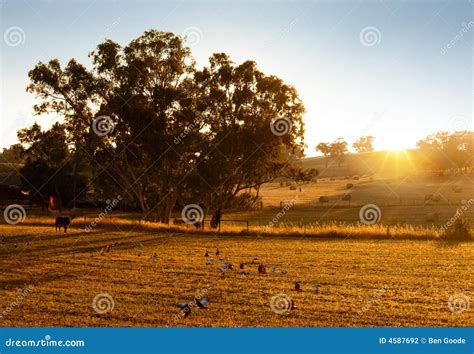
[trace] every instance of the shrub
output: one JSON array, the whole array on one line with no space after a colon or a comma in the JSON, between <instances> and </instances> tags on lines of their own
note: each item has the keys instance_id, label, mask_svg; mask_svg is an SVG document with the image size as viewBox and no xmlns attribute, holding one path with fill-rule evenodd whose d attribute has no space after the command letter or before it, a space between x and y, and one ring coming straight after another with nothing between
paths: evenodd
<instances>
[{"instance_id":1,"label":"shrub","mask_svg":"<svg viewBox=\"0 0 474 354\"><path fill-rule=\"evenodd\" d=\"M462 215L451 225L450 225L442 235L442 238L446 240L460 240L465 241L472 240L472 235L468 221Z\"/></svg>"}]
</instances>

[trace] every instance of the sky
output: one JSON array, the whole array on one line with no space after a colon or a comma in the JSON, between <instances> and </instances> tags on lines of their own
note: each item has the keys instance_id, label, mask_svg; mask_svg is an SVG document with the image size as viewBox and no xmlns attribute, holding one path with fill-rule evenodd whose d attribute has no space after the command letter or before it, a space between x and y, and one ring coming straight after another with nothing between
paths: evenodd
<instances>
[{"instance_id":1,"label":"sky","mask_svg":"<svg viewBox=\"0 0 474 354\"><path fill-rule=\"evenodd\" d=\"M414 148L417 141L434 132L473 129L473 1L466 0L422 1L407 0L333 1L156 1L109 0L65 1L4 0L0 2L2 36L0 40L1 91L0 148L7 147L16 142L16 131L38 121L44 129L62 117L50 116L34 117L31 109L36 99L25 91L28 81L27 73L38 62L58 58L64 65L71 57L90 67L88 53L107 37L124 46L150 28L185 35L199 67L206 65L210 54L224 51L237 63L254 59L261 71L278 76L296 88L306 107L304 118L306 130L307 156L314 156L316 143L332 141L342 136L351 145L359 136L370 135L375 137L374 145L377 150Z\"/></svg>"}]
</instances>

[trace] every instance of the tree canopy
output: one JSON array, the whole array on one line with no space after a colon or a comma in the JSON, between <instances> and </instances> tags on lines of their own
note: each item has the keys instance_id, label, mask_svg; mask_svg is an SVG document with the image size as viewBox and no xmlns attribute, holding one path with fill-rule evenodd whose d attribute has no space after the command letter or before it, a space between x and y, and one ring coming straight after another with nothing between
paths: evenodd
<instances>
[{"instance_id":1,"label":"tree canopy","mask_svg":"<svg viewBox=\"0 0 474 354\"><path fill-rule=\"evenodd\" d=\"M251 188L258 189L261 184L285 173L293 160L301 158L304 147L302 116L305 110L296 90L278 77L261 72L255 62L247 61L236 65L224 52L210 56L208 65L198 71L190 50L185 44L183 38L172 33L149 30L123 47L110 39L101 43L89 54L92 64L89 68L72 59L63 67L57 59L39 63L29 72L30 84L27 89L39 99L33 110L38 114L54 112L64 117L64 123L44 133L37 126L19 131L20 143L25 146L32 144L41 147L41 134L53 134L58 128L64 136L51 138L61 147L56 151L46 148L36 149L44 152L48 161L71 159L74 172L85 160L92 172L91 184L96 188L113 190L138 206L145 215L156 215L161 222L167 223L175 206L190 203L202 204L205 210L225 208L240 191ZM275 126L284 123L284 134L275 131Z\"/></svg>"}]
</instances>

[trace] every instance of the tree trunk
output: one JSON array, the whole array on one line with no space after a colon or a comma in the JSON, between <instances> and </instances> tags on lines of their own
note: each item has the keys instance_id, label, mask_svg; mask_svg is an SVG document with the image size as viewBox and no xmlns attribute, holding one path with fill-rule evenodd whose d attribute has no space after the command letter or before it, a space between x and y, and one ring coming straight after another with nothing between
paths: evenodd
<instances>
[{"instance_id":1,"label":"tree trunk","mask_svg":"<svg viewBox=\"0 0 474 354\"><path fill-rule=\"evenodd\" d=\"M177 198L177 194L178 193L174 192L171 194L169 191L169 195L166 197L164 199L160 204L158 208L158 218L161 223L169 225L171 217L172 212L176 204Z\"/></svg>"},{"instance_id":2,"label":"tree trunk","mask_svg":"<svg viewBox=\"0 0 474 354\"><path fill-rule=\"evenodd\" d=\"M150 212L148 204L147 204L144 192L141 187L133 190L136 197L137 197L139 204L140 207L145 217L145 220L147 217L149 212Z\"/></svg>"},{"instance_id":3,"label":"tree trunk","mask_svg":"<svg viewBox=\"0 0 474 354\"><path fill-rule=\"evenodd\" d=\"M76 209L76 201L77 197L76 194L77 176L77 163L76 158L73 167L73 209Z\"/></svg>"}]
</instances>

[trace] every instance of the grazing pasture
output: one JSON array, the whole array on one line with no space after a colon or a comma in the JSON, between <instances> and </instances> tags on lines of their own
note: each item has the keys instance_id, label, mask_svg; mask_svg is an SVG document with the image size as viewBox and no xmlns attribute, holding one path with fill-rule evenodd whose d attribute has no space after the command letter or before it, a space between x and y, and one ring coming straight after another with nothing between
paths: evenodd
<instances>
[{"instance_id":1,"label":"grazing pasture","mask_svg":"<svg viewBox=\"0 0 474 354\"><path fill-rule=\"evenodd\" d=\"M260 237L240 235L192 234L184 232L156 231L119 224L87 232L73 223L67 234L54 232L54 220L48 225L0 225L0 234L6 235L0 245L0 312L2 326L264 326L473 326L472 309L452 310L453 296L462 304L473 291L474 243L446 243L441 241L334 239L277 235ZM192 301L195 296L204 293L209 299L209 308L205 310L192 309L188 317L184 319L177 304ZM277 314L269 304L275 295L281 296L272 303L278 312L290 297L297 309ZM222 274L220 259L235 266ZM266 274L257 274L257 268L260 263L266 263ZM294 291L296 282L300 283L302 291Z\"/></svg>"},{"instance_id":2,"label":"grazing pasture","mask_svg":"<svg viewBox=\"0 0 474 354\"><path fill-rule=\"evenodd\" d=\"M239 217L248 217L255 223L259 220L261 224L268 223L279 209L281 202L291 203L292 207L287 210L280 223L284 225L301 225L305 223L318 223L322 224L336 222L354 223L359 221L359 209L366 204L376 204L382 210L382 222L387 225L405 224L427 226L441 226L447 222L461 205L474 198L474 185L472 176L441 177L437 176L414 176L402 178L385 178L378 176L363 176L354 181L354 177L345 176L339 177L318 179L317 183L301 184L301 190L291 190L286 181L276 182L265 184L260 192L265 209L244 213L239 213ZM474 224L474 208L469 208L463 215ZM425 199L428 195L439 196L439 200ZM328 197L328 202L321 202L320 197ZM351 188L347 190L347 184L354 184ZM350 193L351 198L343 198Z\"/></svg>"}]
</instances>

